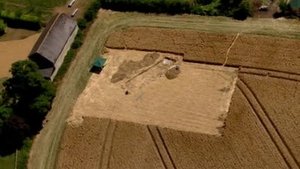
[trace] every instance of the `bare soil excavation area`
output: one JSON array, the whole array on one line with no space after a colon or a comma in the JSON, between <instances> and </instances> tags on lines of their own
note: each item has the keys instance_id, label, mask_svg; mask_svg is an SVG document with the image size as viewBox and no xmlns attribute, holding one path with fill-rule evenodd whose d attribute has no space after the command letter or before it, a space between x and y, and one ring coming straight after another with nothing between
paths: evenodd
<instances>
[{"instance_id":1,"label":"bare soil excavation area","mask_svg":"<svg viewBox=\"0 0 300 169\"><path fill-rule=\"evenodd\" d=\"M81 121L82 116L94 117L112 119L120 121L128 121L148 125L152 125L184 131L197 132L215 135L221 135L218 129L224 127L224 121L228 111L232 94L234 90L237 77L236 69L224 67L181 62L181 56L167 54L125 50L108 50L107 57L108 58L107 65L100 75L93 74L86 88L77 101L70 122L74 119L73 123ZM179 70L177 75L175 71L177 65ZM175 59L173 64L173 61L165 58ZM169 75L173 72L173 76Z\"/></svg>"},{"instance_id":2,"label":"bare soil excavation area","mask_svg":"<svg viewBox=\"0 0 300 169\"><path fill-rule=\"evenodd\" d=\"M106 42L106 48L102 53L107 59L107 64L100 74L92 74L87 86L77 100L67 124L60 146L60 151L57 158L56 168L67 169L85 168L136 169L144 168L149 169L157 168L188 169L210 168L235 169L245 168L284 169L298 169L300 162L300 75L300 40L247 34L224 34L210 33L188 30L157 28L134 27L113 32Z\"/></svg>"}]
</instances>

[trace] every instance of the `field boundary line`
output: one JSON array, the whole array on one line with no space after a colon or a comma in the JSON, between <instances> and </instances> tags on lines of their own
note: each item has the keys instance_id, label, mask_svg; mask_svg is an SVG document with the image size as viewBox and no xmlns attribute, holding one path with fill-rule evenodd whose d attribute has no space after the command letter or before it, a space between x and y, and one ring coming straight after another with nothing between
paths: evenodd
<instances>
[{"instance_id":1,"label":"field boundary line","mask_svg":"<svg viewBox=\"0 0 300 169\"><path fill-rule=\"evenodd\" d=\"M174 161L171 156L167 146L157 126L151 126L147 125L147 128L150 134L156 148L160 156L161 160L163 163L165 168L168 169L176 169L176 167Z\"/></svg>"},{"instance_id":2,"label":"field boundary line","mask_svg":"<svg viewBox=\"0 0 300 169\"><path fill-rule=\"evenodd\" d=\"M158 144L155 140L154 136L149 126L147 124L147 129L150 135L150 136L155 148L156 148L156 150L159 155L161 161L165 169L167 169L167 166L164 160L160 149L159 148Z\"/></svg>"},{"instance_id":3,"label":"field boundary line","mask_svg":"<svg viewBox=\"0 0 300 169\"><path fill-rule=\"evenodd\" d=\"M18 163L18 150L16 150L15 155L15 162L14 169L17 169Z\"/></svg>"},{"instance_id":4,"label":"field boundary line","mask_svg":"<svg viewBox=\"0 0 300 169\"><path fill-rule=\"evenodd\" d=\"M109 168L109 167L111 156L112 147L114 138L115 132L117 126L117 122L113 120L109 119L108 126L107 124L105 135L103 140L103 144L101 150L101 154L99 166L100 169L107 168L105 169Z\"/></svg>"},{"instance_id":5,"label":"field boundary line","mask_svg":"<svg viewBox=\"0 0 300 169\"><path fill-rule=\"evenodd\" d=\"M251 68L241 67L239 71L239 73L254 75L263 76L268 76L273 78L277 78L280 79L293 81L298 82L300 82L300 76L298 74L282 72L280 71L274 71L259 69Z\"/></svg>"},{"instance_id":6,"label":"field boundary line","mask_svg":"<svg viewBox=\"0 0 300 169\"><path fill-rule=\"evenodd\" d=\"M299 165L294 155L291 151L284 139L278 130L276 126L269 116L266 111L253 92L246 83L239 79L237 85L238 89L239 88L243 95L246 99L251 107L253 111L252 112L262 125L266 132L267 133L277 149L279 153L287 165L289 169L295 168L299 168Z\"/></svg>"},{"instance_id":7,"label":"field boundary line","mask_svg":"<svg viewBox=\"0 0 300 169\"><path fill-rule=\"evenodd\" d=\"M159 128L157 126L156 129L162 142L165 149L171 162L174 169L178 169L177 168L173 159L170 152L168 146L167 148L167 144L166 144L161 132Z\"/></svg>"},{"instance_id":8,"label":"field boundary line","mask_svg":"<svg viewBox=\"0 0 300 169\"><path fill-rule=\"evenodd\" d=\"M240 33L237 33L237 34L234 39L230 46L227 50L224 63L221 65L224 66L226 65L229 58L229 54L231 49L234 45L236 41L240 35Z\"/></svg>"},{"instance_id":9,"label":"field boundary line","mask_svg":"<svg viewBox=\"0 0 300 169\"><path fill-rule=\"evenodd\" d=\"M183 57L184 55L184 53L171 51L165 50L160 50L148 49L144 49L129 47L116 47L110 46L106 44L105 43L105 47L109 49L113 49L126 50L133 50L147 52L153 52L166 53L170 54L179 55Z\"/></svg>"},{"instance_id":10,"label":"field boundary line","mask_svg":"<svg viewBox=\"0 0 300 169\"><path fill-rule=\"evenodd\" d=\"M227 64L226 67L230 67L239 69L239 73L250 74L262 76L267 76L271 77L276 78L287 80L296 81L300 81L300 73L291 72L285 71L268 69L264 68L260 68L256 67L246 66L231 64ZM184 62L191 63L205 64L209 65L222 66L222 63L203 61L198 61L186 59L183 59Z\"/></svg>"}]
</instances>

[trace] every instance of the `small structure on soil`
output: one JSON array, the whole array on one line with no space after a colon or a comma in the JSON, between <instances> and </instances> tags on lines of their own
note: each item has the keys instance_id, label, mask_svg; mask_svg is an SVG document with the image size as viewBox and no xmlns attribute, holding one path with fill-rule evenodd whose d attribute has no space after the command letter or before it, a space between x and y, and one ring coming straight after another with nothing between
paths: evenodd
<instances>
[{"instance_id":1,"label":"small structure on soil","mask_svg":"<svg viewBox=\"0 0 300 169\"><path fill-rule=\"evenodd\" d=\"M171 79L169 80L176 78L180 72L180 67L178 65L174 65L170 67L165 74L165 76L168 78L166 79Z\"/></svg>"},{"instance_id":2,"label":"small structure on soil","mask_svg":"<svg viewBox=\"0 0 300 169\"><path fill-rule=\"evenodd\" d=\"M62 13L63 14L58 14L52 18L50 22L47 25L30 53L29 58L37 63L41 72L46 79L53 80L63 62L64 58L72 43L73 42L78 30L77 22L71 18L71 17L67 15Z\"/></svg>"},{"instance_id":3,"label":"small structure on soil","mask_svg":"<svg viewBox=\"0 0 300 169\"><path fill-rule=\"evenodd\" d=\"M94 62L90 71L95 73L99 74L104 67L105 65L106 59L102 57L97 57Z\"/></svg>"}]
</instances>

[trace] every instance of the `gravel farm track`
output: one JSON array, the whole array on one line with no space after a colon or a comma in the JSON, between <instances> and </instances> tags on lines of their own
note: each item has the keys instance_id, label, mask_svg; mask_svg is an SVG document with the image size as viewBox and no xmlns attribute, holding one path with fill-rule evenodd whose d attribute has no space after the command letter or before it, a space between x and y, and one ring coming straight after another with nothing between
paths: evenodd
<instances>
[{"instance_id":1,"label":"gravel farm track","mask_svg":"<svg viewBox=\"0 0 300 169\"><path fill-rule=\"evenodd\" d=\"M298 169L300 162L300 118L299 114L300 110L300 24L293 20L251 19L241 22L222 17L207 17L188 15L172 16L131 13L122 13L101 10L96 20L90 28L84 43L61 84L44 128L34 141L28 166L30 169L75 168L195 168L289 168ZM239 79L233 96L222 137L184 132L132 123L86 117L80 126L67 125L66 121L79 95L84 89L90 77L89 68L95 57L106 47L110 48L142 50L174 53L184 55L184 61L234 67L239 69Z\"/></svg>"}]
</instances>

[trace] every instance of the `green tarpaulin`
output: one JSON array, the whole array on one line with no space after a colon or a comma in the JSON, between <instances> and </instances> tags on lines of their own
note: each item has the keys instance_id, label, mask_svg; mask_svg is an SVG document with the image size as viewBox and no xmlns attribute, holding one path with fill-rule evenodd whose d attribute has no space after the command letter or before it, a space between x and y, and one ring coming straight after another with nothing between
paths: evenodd
<instances>
[{"instance_id":1,"label":"green tarpaulin","mask_svg":"<svg viewBox=\"0 0 300 169\"><path fill-rule=\"evenodd\" d=\"M290 6L294 9L299 9L300 7L300 0L291 0L290 2Z\"/></svg>"},{"instance_id":2,"label":"green tarpaulin","mask_svg":"<svg viewBox=\"0 0 300 169\"><path fill-rule=\"evenodd\" d=\"M106 60L106 59L100 56L96 58L93 64L93 67L102 68L104 67Z\"/></svg>"}]
</instances>

